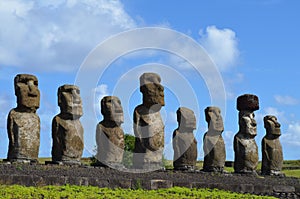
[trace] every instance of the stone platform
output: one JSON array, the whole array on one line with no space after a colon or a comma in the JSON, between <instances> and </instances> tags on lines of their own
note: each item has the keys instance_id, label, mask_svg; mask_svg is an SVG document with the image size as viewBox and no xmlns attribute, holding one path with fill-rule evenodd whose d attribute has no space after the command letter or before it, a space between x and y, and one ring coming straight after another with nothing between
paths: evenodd
<instances>
[{"instance_id":1,"label":"stone platform","mask_svg":"<svg viewBox=\"0 0 300 199\"><path fill-rule=\"evenodd\" d=\"M15 184L30 186L59 185L65 185L65 184L103 187L116 188L139 188L150 189L167 188L175 186L194 188L216 188L235 192L274 196L280 198L300 198L300 178L267 176L252 176L229 173L223 174L211 173L207 173L199 171L189 172L168 170L164 171L156 171L145 173L140 173L136 170L120 171L108 168L101 167L79 166L48 165L34 164L10 164L0 163L0 184L10 185Z\"/></svg>"}]
</instances>

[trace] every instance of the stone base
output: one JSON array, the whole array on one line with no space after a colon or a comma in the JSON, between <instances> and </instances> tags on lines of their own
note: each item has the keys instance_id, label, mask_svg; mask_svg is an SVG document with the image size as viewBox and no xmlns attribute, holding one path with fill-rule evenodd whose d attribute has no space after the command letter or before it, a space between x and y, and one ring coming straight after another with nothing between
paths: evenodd
<instances>
[{"instance_id":1,"label":"stone base","mask_svg":"<svg viewBox=\"0 0 300 199\"><path fill-rule=\"evenodd\" d=\"M239 170L241 171L236 171L233 173L248 175L258 176L257 172L255 170L251 171L253 170Z\"/></svg>"},{"instance_id":2,"label":"stone base","mask_svg":"<svg viewBox=\"0 0 300 199\"><path fill-rule=\"evenodd\" d=\"M203 170L201 171L208 172L223 173L224 169L223 167L206 167L208 168L203 168Z\"/></svg>"},{"instance_id":3,"label":"stone base","mask_svg":"<svg viewBox=\"0 0 300 199\"><path fill-rule=\"evenodd\" d=\"M110 168L117 169L121 170L126 169L124 165L120 163L109 163L105 164L99 161L96 162L91 164L91 166L97 167L101 167Z\"/></svg>"},{"instance_id":4,"label":"stone base","mask_svg":"<svg viewBox=\"0 0 300 199\"><path fill-rule=\"evenodd\" d=\"M178 166L174 167L174 170L187 171L195 171L196 169L196 167L195 166L187 165L180 165L182 166Z\"/></svg>"},{"instance_id":5,"label":"stone base","mask_svg":"<svg viewBox=\"0 0 300 199\"><path fill-rule=\"evenodd\" d=\"M261 173L261 175L267 175L274 176L285 177L285 174L280 171L271 170L271 171Z\"/></svg>"},{"instance_id":6,"label":"stone base","mask_svg":"<svg viewBox=\"0 0 300 199\"><path fill-rule=\"evenodd\" d=\"M75 165L79 166L83 165L81 162L77 161L45 161L45 165L65 165L69 166L67 165L71 166Z\"/></svg>"},{"instance_id":7,"label":"stone base","mask_svg":"<svg viewBox=\"0 0 300 199\"><path fill-rule=\"evenodd\" d=\"M38 164L38 160L32 159L9 159L11 160L7 159L3 159L3 162L9 164L19 164L17 163L26 164Z\"/></svg>"}]
</instances>

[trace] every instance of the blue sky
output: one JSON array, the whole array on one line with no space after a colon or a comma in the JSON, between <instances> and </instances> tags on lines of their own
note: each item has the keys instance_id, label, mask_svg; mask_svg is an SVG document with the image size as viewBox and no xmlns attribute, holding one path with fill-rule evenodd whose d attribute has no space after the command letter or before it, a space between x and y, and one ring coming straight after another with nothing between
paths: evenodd
<instances>
[{"instance_id":1,"label":"blue sky","mask_svg":"<svg viewBox=\"0 0 300 199\"><path fill-rule=\"evenodd\" d=\"M0 0L0 138L0 158L6 158L8 143L6 129L6 118L10 109L16 106L13 85L14 75L21 73L30 73L38 76L41 95L41 106L38 112L41 119L41 138L40 157L50 156L52 143L51 138L51 120L59 111L56 94L59 85L78 83L78 78L90 80L82 71L86 58L90 52L113 35L136 28L151 27L161 27L170 29L186 35L202 46L209 57L213 60L224 84L226 106L221 108L225 124L223 136L226 143L227 159L233 160L232 140L234 135L238 130L238 113L236 109L236 99L240 94L251 93L258 95L260 102L260 110L255 112L258 125L256 141L259 147L265 131L262 118L269 113L277 116L280 123L282 132L281 140L285 159L300 159L298 149L300 145L300 95L298 91L300 72L298 68L300 64L299 54L300 34L299 14L300 2L296 0L252 0L206 1L192 0L188 1L154 0L150 1L142 0L85 0L81 1L71 0L43 1ZM166 88L166 107L161 111L165 121L166 148L165 153L168 158L172 158L171 139L172 132L177 126L175 112L179 106L185 106L194 110L197 116L198 127L195 133L198 143L199 153L198 158L203 160L202 138L207 128L203 110L212 103L207 82L200 74L183 59L169 52L155 49L145 49L121 55L109 65L93 87L93 97L88 95L90 91L82 89L85 114L82 119L85 131L85 157L93 153L96 123L102 119L97 101L103 96L113 94L120 97L125 113L124 131L132 134L132 114L134 107L141 103L141 95L138 90L138 76L144 72L151 71L159 73ZM160 35L138 35L143 39L157 42ZM127 42L116 43L112 48L122 48ZM192 55L192 50L183 44L182 48Z\"/></svg>"}]
</instances>

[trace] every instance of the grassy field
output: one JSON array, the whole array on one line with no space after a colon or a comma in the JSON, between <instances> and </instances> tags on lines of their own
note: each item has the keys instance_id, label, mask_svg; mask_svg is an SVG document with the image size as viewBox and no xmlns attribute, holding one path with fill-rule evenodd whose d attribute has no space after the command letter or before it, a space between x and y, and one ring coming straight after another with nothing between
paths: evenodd
<instances>
[{"instance_id":1,"label":"grassy field","mask_svg":"<svg viewBox=\"0 0 300 199\"><path fill-rule=\"evenodd\" d=\"M240 194L224 191L213 189L192 189L177 187L167 189L151 190L145 190L139 189L135 190L127 189L114 189L102 188L87 186L55 186L33 187L25 187L16 185L12 186L8 186L0 185L0 199L6 199L15 198L13 199L26 198L28 199L33 198L35 199L40 198L63 199L70 198L87 199L100 198L108 198L106 199L115 198L133 199L137 198L141 199L145 198L150 199L165 199L194 198L198 198L221 199L225 198L260 199L274 199L274 197L266 197L258 196L247 194Z\"/></svg>"}]
</instances>

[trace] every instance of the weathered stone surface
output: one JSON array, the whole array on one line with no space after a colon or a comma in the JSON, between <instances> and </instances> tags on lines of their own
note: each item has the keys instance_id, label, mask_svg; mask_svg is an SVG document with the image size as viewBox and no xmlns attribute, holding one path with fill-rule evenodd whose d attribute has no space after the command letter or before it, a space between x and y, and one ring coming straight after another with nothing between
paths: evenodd
<instances>
[{"instance_id":1,"label":"weathered stone surface","mask_svg":"<svg viewBox=\"0 0 300 199\"><path fill-rule=\"evenodd\" d=\"M14 82L15 94L17 98L17 107L11 110L8 115L7 124L7 130L9 141L9 146L7 158L10 161L31 161L36 162L38 158L39 149L40 143L40 119L36 112L39 107L40 99L40 93L38 87L38 81L36 77L32 75L24 74L20 74L15 77Z\"/></svg>"},{"instance_id":2,"label":"weathered stone surface","mask_svg":"<svg viewBox=\"0 0 300 199\"><path fill-rule=\"evenodd\" d=\"M135 146L133 160L133 164L134 168L141 169L158 169L162 167L162 158L164 146L164 126L159 110L160 112L161 107L165 105L164 100L164 89L160 82L160 78L158 74L152 73L144 73L140 78L140 90L143 95L143 103L135 108L133 117L134 121Z\"/></svg>"},{"instance_id":3,"label":"weathered stone surface","mask_svg":"<svg viewBox=\"0 0 300 199\"><path fill-rule=\"evenodd\" d=\"M150 181L150 189L153 190L165 188L169 188L173 187L173 182L168 180L154 179Z\"/></svg>"},{"instance_id":4,"label":"weathered stone surface","mask_svg":"<svg viewBox=\"0 0 300 199\"><path fill-rule=\"evenodd\" d=\"M208 124L208 130L204 135L203 141L204 145L203 144L204 154L204 160L203 169L204 171L213 172L222 172L224 168L226 156L225 145L224 141L222 137L222 133L224 130L223 120L222 118L220 109L217 107L207 107L205 110L206 121Z\"/></svg>"},{"instance_id":5,"label":"weathered stone surface","mask_svg":"<svg viewBox=\"0 0 300 199\"><path fill-rule=\"evenodd\" d=\"M80 164L80 160L82 155L84 145L83 136L83 128L79 119L83 115L82 108L82 104L80 95L80 91L78 87L73 85L64 85L58 88L58 103L61 112L53 118L52 123L52 137L53 141L52 152L52 161L57 162L62 162L68 164Z\"/></svg>"},{"instance_id":6,"label":"weathered stone surface","mask_svg":"<svg viewBox=\"0 0 300 199\"><path fill-rule=\"evenodd\" d=\"M279 193L291 193L295 192L295 188L294 186L280 185L276 185L273 187L273 191Z\"/></svg>"},{"instance_id":7,"label":"weathered stone surface","mask_svg":"<svg viewBox=\"0 0 300 199\"><path fill-rule=\"evenodd\" d=\"M258 110L259 110L259 101L257 96L255 95L249 94L245 94L240 96L237 98L237 109L238 111L247 110L252 112Z\"/></svg>"},{"instance_id":8,"label":"weathered stone surface","mask_svg":"<svg viewBox=\"0 0 300 199\"><path fill-rule=\"evenodd\" d=\"M254 138L257 134L256 129L256 122L254 118L254 115L253 111L258 109L258 98L254 95L250 95L249 94L238 97L237 102L237 107L239 111L239 131L234 137L234 144L233 142L235 155L234 169L236 173L249 173L256 174L256 170L258 163L258 148Z\"/></svg>"},{"instance_id":9,"label":"weathered stone surface","mask_svg":"<svg viewBox=\"0 0 300 199\"><path fill-rule=\"evenodd\" d=\"M122 161L123 157L125 143L124 142L124 133L120 125L124 122L123 115L123 109L120 101L118 97L112 96L105 96L101 101L101 112L104 118L97 126L96 131L97 153L96 158L103 164L112 167L116 167L121 166Z\"/></svg>"},{"instance_id":10,"label":"weathered stone surface","mask_svg":"<svg viewBox=\"0 0 300 199\"><path fill-rule=\"evenodd\" d=\"M175 170L191 170L195 169L197 156L197 142L192 131L196 129L196 118L193 111L189 109L184 107L180 107L177 111L177 115L178 127L173 133L173 143L172 141L174 151L173 164Z\"/></svg>"},{"instance_id":11,"label":"weathered stone surface","mask_svg":"<svg viewBox=\"0 0 300 199\"><path fill-rule=\"evenodd\" d=\"M261 171L263 175L284 175L281 173L283 162L283 156L282 147L279 138L281 134L280 125L278 122L276 117L271 115L268 115L264 117L264 126L266 130L266 134L262 140L262 166Z\"/></svg>"}]
</instances>

